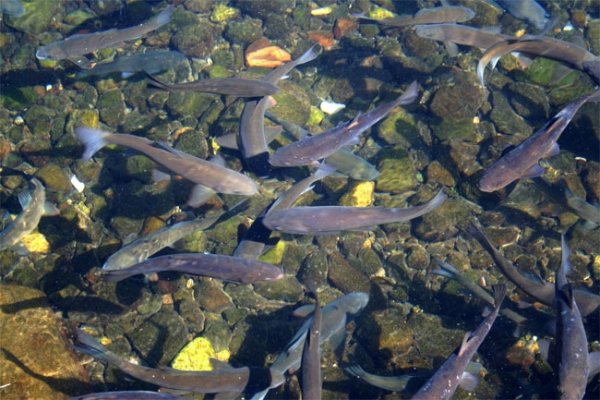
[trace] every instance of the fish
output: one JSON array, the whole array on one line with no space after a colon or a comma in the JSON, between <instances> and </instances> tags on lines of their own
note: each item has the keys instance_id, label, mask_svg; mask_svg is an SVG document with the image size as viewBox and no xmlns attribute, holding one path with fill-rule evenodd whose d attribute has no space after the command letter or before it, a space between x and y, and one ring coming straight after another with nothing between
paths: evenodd
<instances>
[{"instance_id":1,"label":"fish","mask_svg":"<svg viewBox=\"0 0 600 400\"><path fill-rule=\"evenodd\" d=\"M480 227L476 223L470 222L467 228L467 232L478 241L481 246L490 254L495 264L503 275L517 286L521 290L528 295L546 305L552 307L554 303L555 295L555 288L553 284L547 282L531 280L519 272L517 268L494 247L490 240ZM600 305L600 296L590 292L574 288L573 293L582 315L586 316L597 310Z\"/></svg>"},{"instance_id":2,"label":"fish","mask_svg":"<svg viewBox=\"0 0 600 400\"><path fill-rule=\"evenodd\" d=\"M253 368L245 367L237 368L227 367L212 371L179 371L175 369L156 369L142 366L129 362L102 346L95 338L77 328L74 346L77 351L90 355L97 359L114 365L122 371L135 378L160 387L197 393L225 393L240 394L255 389L262 390L265 386L278 385L283 383L279 374L272 374L270 370L265 368Z\"/></svg>"},{"instance_id":3,"label":"fish","mask_svg":"<svg viewBox=\"0 0 600 400\"><path fill-rule=\"evenodd\" d=\"M272 104L269 98L264 97L261 99L254 99L246 102L243 110L241 116L239 132L239 146L245 163L250 170L261 176L270 174L270 164L268 163L269 155L267 142L264 130L264 118L265 110ZM299 65L310 62L318 56L318 48L315 44L299 57L292 61L282 65L276 68L264 76L261 81L270 84L275 85L294 68Z\"/></svg>"},{"instance_id":4,"label":"fish","mask_svg":"<svg viewBox=\"0 0 600 400\"><path fill-rule=\"evenodd\" d=\"M568 283L566 275L572 270L569 260L570 250L564 235L561 235L561 246L562 250L561 265L556 273L555 286L556 292L555 306L558 316L558 333L560 341L559 388L561 399L582 399L585 394L589 373L588 350L588 343L582 316L574 297L572 288Z\"/></svg>"},{"instance_id":5,"label":"fish","mask_svg":"<svg viewBox=\"0 0 600 400\"><path fill-rule=\"evenodd\" d=\"M536 29L541 30L545 27L549 20L543 7L535 0L496 0L507 9L510 14L519 19L524 19L533 25Z\"/></svg>"},{"instance_id":6,"label":"fish","mask_svg":"<svg viewBox=\"0 0 600 400\"><path fill-rule=\"evenodd\" d=\"M116 391L92 393L75 397L71 397L70 400L181 400L181 397L166 393L148 391L138 390L132 390L130 391Z\"/></svg>"},{"instance_id":7,"label":"fish","mask_svg":"<svg viewBox=\"0 0 600 400\"><path fill-rule=\"evenodd\" d=\"M293 234L313 234L322 235L333 234L348 230L363 230L382 224L407 221L423 215L433 210L441 205L447 197L441 190L433 199L419 206L404 208L364 207L330 206L298 207L276 210L267 214L263 220L263 224L270 229Z\"/></svg>"},{"instance_id":8,"label":"fish","mask_svg":"<svg viewBox=\"0 0 600 400\"><path fill-rule=\"evenodd\" d=\"M143 72L147 74L157 74L174 67L187 59L182 53L175 51L164 51L151 51L118 57L113 62L98 64L93 69L79 71L76 75L79 79L91 76L99 76L120 73L122 78L128 78L136 73Z\"/></svg>"},{"instance_id":9,"label":"fish","mask_svg":"<svg viewBox=\"0 0 600 400\"><path fill-rule=\"evenodd\" d=\"M418 25L414 27L415 32L419 37L438 41L449 42L457 44L475 47L483 49L487 49L496 44L503 41L514 39L515 37L486 30L464 25L448 23L442 24Z\"/></svg>"},{"instance_id":10,"label":"fish","mask_svg":"<svg viewBox=\"0 0 600 400\"><path fill-rule=\"evenodd\" d=\"M587 202L582 198L576 195L567 188L565 188L565 194L567 205L580 217L591 223L596 225L600 225L600 206L596 204L591 204Z\"/></svg>"},{"instance_id":11,"label":"fish","mask_svg":"<svg viewBox=\"0 0 600 400\"><path fill-rule=\"evenodd\" d=\"M567 105L537 131L515 148L503 156L484 171L478 185L479 189L484 192L491 192L499 190L519 179L526 177L533 177L542 175L544 170L539 164L539 160L559 153L557 141L564 130L582 105L591 100L598 100L600 96L600 89L580 97Z\"/></svg>"},{"instance_id":12,"label":"fish","mask_svg":"<svg viewBox=\"0 0 600 400\"><path fill-rule=\"evenodd\" d=\"M600 74L591 66L600 63L600 58L582 47L572 43L549 37L543 36L535 36L527 35L518 39L513 38L497 42L488 48L479 60L477 68L477 75L482 85L484 85L483 73L488 63L494 68L501 57L512 52L517 52L531 56L539 56L560 61L587 73L598 83L600 80Z\"/></svg>"},{"instance_id":13,"label":"fish","mask_svg":"<svg viewBox=\"0 0 600 400\"><path fill-rule=\"evenodd\" d=\"M18 195L18 199L23 211L6 228L0 232L0 251L16 247L20 242L23 237L35 230L43 216L50 216L57 215L61 212L53 205L46 201L46 191L42 183L36 177L31 177L29 183L33 186L33 190L20 192Z\"/></svg>"},{"instance_id":14,"label":"fish","mask_svg":"<svg viewBox=\"0 0 600 400\"><path fill-rule=\"evenodd\" d=\"M118 282L134 275L158 272L178 272L215 278L227 281L243 283L253 283L261 281L269 281L281 279L283 275L282 271L276 266L263 262L225 255L197 253L179 253L151 258L126 268L114 269L104 269L100 271L101 276L108 281Z\"/></svg>"},{"instance_id":15,"label":"fish","mask_svg":"<svg viewBox=\"0 0 600 400\"><path fill-rule=\"evenodd\" d=\"M258 188L255 182L245 175L214 163L174 150L167 146L156 147L157 144L150 140L142 137L126 134L115 134L97 129L86 127L77 127L75 132L80 141L84 144L85 148L82 159L89 160L96 152L109 143L121 145L137 151L145 155L169 171L182 177L192 182L206 186L215 191L221 193L251 196L257 193Z\"/></svg>"},{"instance_id":16,"label":"fish","mask_svg":"<svg viewBox=\"0 0 600 400\"><path fill-rule=\"evenodd\" d=\"M469 279L458 271L455 267L448 263L437 258L433 259L439 267L431 272L455 280L489 305L494 306L494 297L488 293L488 291ZM526 320L526 318L507 308L501 308L500 313L514 322L518 325L523 324Z\"/></svg>"},{"instance_id":17,"label":"fish","mask_svg":"<svg viewBox=\"0 0 600 400\"><path fill-rule=\"evenodd\" d=\"M365 114L359 115L353 120L339 125L318 135L307 137L276 150L269 158L269 162L272 166L281 167L286 167L308 165L316 165L318 161L328 157L342 147L357 144L359 135L382 119L397 106L409 104L415 101L418 96L418 83L414 80L408 87L402 96L391 102L379 106Z\"/></svg>"},{"instance_id":18,"label":"fish","mask_svg":"<svg viewBox=\"0 0 600 400\"><path fill-rule=\"evenodd\" d=\"M197 231L205 230L217 222L220 217L214 217L205 219L201 221L183 221L170 226L165 227L133 241L112 254L104 263L102 269L107 270L114 270L126 268L144 261L154 254L166 247L170 246L177 241Z\"/></svg>"},{"instance_id":19,"label":"fish","mask_svg":"<svg viewBox=\"0 0 600 400\"><path fill-rule=\"evenodd\" d=\"M330 341L334 348L343 346L344 341L346 324L348 315L355 315L365 308L369 300L369 294L361 292L352 292L325 305L322 310L322 321L321 330L319 338L319 346ZM312 317L308 317L287 345L285 350L279 354L269 368L272 374L279 377L273 382L285 381L284 374L287 371L292 372L297 371L300 367L303 347L312 322ZM273 384L269 388L257 393L256 398L262 399L267 394L269 389L276 387L280 385ZM313 305L302 309L305 312L314 311Z\"/></svg>"},{"instance_id":20,"label":"fish","mask_svg":"<svg viewBox=\"0 0 600 400\"><path fill-rule=\"evenodd\" d=\"M223 95L229 95L239 97L258 97L267 96L276 93L279 89L274 85L264 81L239 78L221 78L203 79L191 82L180 83L172 84L165 82L154 76L148 74L149 83L154 86L171 92L186 91L193 91L204 92Z\"/></svg>"},{"instance_id":21,"label":"fish","mask_svg":"<svg viewBox=\"0 0 600 400\"><path fill-rule=\"evenodd\" d=\"M120 29L112 29L105 31L86 34L78 34L70 36L63 40L56 41L38 48L36 52L36 58L40 60L59 60L68 59L82 68L87 69L92 68L93 64L83 56L101 49L119 46L126 41L137 39L148 33L157 29L170 22L174 9L174 5L169 5L157 15L151 18L145 22L128 28Z\"/></svg>"},{"instance_id":22,"label":"fish","mask_svg":"<svg viewBox=\"0 0 600 400\"><path fill-rule=\"evenodd\" d=\"M384 376L372 374L366 371L359 365L355 363L352 363L344 368L345 372L354 377L360 379L373 386L383 389L395 392L402 392L409 389L414 385L419 385L419 387L423 384L426 379L422 374L417 375L409 374L394 376Z\"/></svg>"},{"instance_id":23,"label":"fish","mask_svg":"<svg viewBox=\"0 0 600 400\"><path fill-rule=\"evenodd\" d=\"M19 0L2 0L0 3L0 13L8 15L14 18L24 15L26 11L24 7Z\"/></svg>"},{"instance_id":24,"label":"fish","mask_svg":"<svg viewBox=\"0 0 600 400\"><path fill-rule=\"evenodd\" d=\"M322 396L322 386L323 382L321 368L321 359L320 338L322 322L321 307L320 300L315 288L313 284L309 288L315 297L315 309L307 336L304 345L301 364L302 374L302 397L306 399L320 400Z\"/></svg>"},{"instance_id":25,"label":"fish","mask_svg":"<svg viewBox=\"0 0 600 400\"><path fill-rule=\"evenodd\" d=\"M471 19L475 16L475 12L471 8L460 6L440 6L442 7L424 8L419 10L414 16L410 15L401 15L396 17L383 19L374 19L366 17L362 15L353 15L362 19L364 19L376 22L382 25L392 27L400 27L424 24L449 23L452 22L465 22Z\"/></svg>"},{"instance_id":26,"label":"fish","mask_svg":"<svg viewBox=\"0 0 600 400\"><path fill-rule=\"evenodd\" d=\"M427 382L412 398L413 400L436 399L450 399L453 395L461 380L464 372L471 359L489 332L499 312L502 303L506 294L506 286L502 284L492 286L495 305L493 311L488 315L474 331L466 334L460 347L457 352L452 354Z\"/></svg>"}]
</instances>

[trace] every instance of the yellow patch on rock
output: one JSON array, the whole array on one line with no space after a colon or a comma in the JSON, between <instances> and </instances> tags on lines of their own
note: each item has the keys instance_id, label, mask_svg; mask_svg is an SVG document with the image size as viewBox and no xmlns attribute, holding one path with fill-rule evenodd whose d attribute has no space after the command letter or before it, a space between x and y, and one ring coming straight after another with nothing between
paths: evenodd
<instances>
[{"instance_id":1,"label":"yellow patch on rock","mask_svg":"<svg viewBox=\"0 0 600 400\"><path fill-rule=\"evenodd\" d=\"M350 191L343 195L340 200L340 203L345 206L367 207L372 205L374 200L374 195L375 183L370 181L366 181L364 182L360 182L350 189Z\"/></svg>"},{"instance_id":2,"label":"yellow patch on rock","mask_svg":"<svg viewBox=\"0 0 600 400\"><path fill-rule=\"evenodd\" d=\"M184 347L175 358L171 364L172 367L179 370L188 371L209 371L213 370L210 360L212 359L216 359L220 361L228 361L230 357L230 352L226 350L215 352L214 348L209 340L203 337L197 337Z\"/></svg>"},{"instance_id":3,"label":"yellow patch on rock","mask_svg":"<svg viewBox=\"0 0 600 400\"><path fill-rule=\"evenodd\" d=\"M50 246L44 235L38 232L34 232L36 233L31 233L23 237L21 241L23 245L29 252L34 253L48 253L50 249Z\"/></svg>"}]
</instances>

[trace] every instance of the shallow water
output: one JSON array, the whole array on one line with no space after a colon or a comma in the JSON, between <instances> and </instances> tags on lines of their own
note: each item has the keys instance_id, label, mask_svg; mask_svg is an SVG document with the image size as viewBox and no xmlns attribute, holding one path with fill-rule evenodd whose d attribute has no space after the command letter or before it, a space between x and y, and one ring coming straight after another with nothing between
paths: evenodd
<instances>
[{"instance_id":1,"label":"shallow water","mask_svg":"<svg viewBox=\"0 0 600 400\"><path fill-rule=\"evenodd\" d=\"M339 366L353 359L369 372L387 376L434 370L460 344L464 333L478 326L486 306L455 283L434 274L435 257L449 261L470 279L488 288L505 280L488 255L463 229L468 221L477 219L502 253L524 273L551 283L561 260L560 234L567 234L574 271L569 281L598 294L600 274L600 232L567 206L564 187L591 203L600 201L600 123L597 103L585 105L560 137L561 153L542 162L547 172L536 180L526 179L503 191L485 195L476 188L482 171L502 155L505 148L520 143L569 102L595 86L587 74L538 58L527 67L513 58L503 58L494 72L486 71L487 88L480 87L475 72L481 50L460 46L458 56L449 56L443 44L418 37L411 28L389 29L364 21L342 36L332 36L336 22L376 4L366 2L316 1L319 6L332 8L328 15L312 15L305 1L177 1L172 23L118 49L101 50L91 57L98 62L154 49L177 50L188 58L158 76L169 82L231 76L258 79L269 70L245 66L244 55L249 44L264 36L297 58L319 38L325 49L316 60L298 67L281 83L272 114L317 134L399 96L414 79L420 84L420 100L394 112L363 135L353 151L380 169L372 193L358 181L341 176L328 176L296 205L335 205L352 203L351 193L366 190L366 204L390 207L422 205L442 189L450 196L444 205L422 218L361 231L314 237L273 233L264 260L282 266L284 280L245 285L170 273L151 280L139 276L114 284L95 276L100 267L121 245L178 220L211 217L237 204L244 197L222 194L196 209L185 206L192 185L180 179L153 182L153 163L143 156L115 146L104 148L90 161L80 161L83 149L72 132L79 125L94 125L111 132L127 133L167 142L179 150L204 158L220 153L228 167L251 175L262 188L242 212L158 254L201 251L230 255L253 220L290 184L310 175L307 168L278 169L267 179L249 173L236 150L219 149L214 138L238 131L243 100L190 92L169 93L149 86L142 72L124 80L118 75L77 78L78 67L66 60L45 64L35 58L36 47L75 34L127 27L143 22L163 9L168 2L76 1L55 2L29 0L23 17L2 16L0 27L0 163L0 209L5 216L21 213L17 195L29 188L25 178L13 170L38 177L47 187L47 198L62 210L59 216L43 217L26 253L12 249L0 252L1 283L40 289L52 308L68 325L88 327L116 353L153 367L166 366L193 337L206 336L216 349L231 351L231 366L268 366L283 349L303 321L291 315L294 308L314 301L301 284L314 280L323 304L355 290L370 293L369 306L348 325L343 361L329 349L324 354L324 398L409 398L418 387L394 395L347 376ZM557 361L552 355L546 364L534 350L541 339L555 340L546 327L555 311L533 302L511 284L504 305L528 319L516 333L515 324L501 315L476 356L487 372L473 394L458 390L454 398L555 398ZM600 27L598 11L584 2L542 2L549 14L561 17L553 36L585 45ZM62 396L106 390L152 389L156 387L131 379L98 361L85 364L91 385L76 379L66 385L45 379ZM474 8L477 16L466 24L478 27L493 25L510 35L522 29L537 33L525 22L477 1L456 2ZM412 14L436 2L379 2L398 14ZM585 319L590 350L600 350L598 312ZM295 377L269 394L269 398L299 398L299 384ZM318 106L325 99L347 106L334 115L319 115ZM588 398L598 397L598 380L588 386ZM73 174L86 186L80 193L69 181ZM282 135L270 149L289 143L293 136ZM15 385L0 389L10 399L18 393ZM16 311L3 303L4 319ZM2 364L21 365L5 354ZM23 326L34 333L37 329L24 319ZM10 375L1 375L0 385L10 382ZM583 26L581 14L592 18Z\"/></svg>"}]
</instances>

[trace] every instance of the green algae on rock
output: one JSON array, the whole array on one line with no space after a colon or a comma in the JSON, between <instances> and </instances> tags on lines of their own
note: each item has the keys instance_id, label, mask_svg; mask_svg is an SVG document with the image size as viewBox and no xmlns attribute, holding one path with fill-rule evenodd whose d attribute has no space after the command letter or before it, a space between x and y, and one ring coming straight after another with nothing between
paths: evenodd
<instances>
[{"instance_id":1,"label":"green algae on rock","mask_svg":"<svg viewBox=\"0 0 600 400\"><path fill-rule=\"evenodd\" d=\"M407 153L401 150L391 150L385 152L378 164L378 169L380 173L376 180L376 187L378 192L401 193L417 187L419 182L417 180L417 172L411 159Z\"/></svg>"}]
</instances>

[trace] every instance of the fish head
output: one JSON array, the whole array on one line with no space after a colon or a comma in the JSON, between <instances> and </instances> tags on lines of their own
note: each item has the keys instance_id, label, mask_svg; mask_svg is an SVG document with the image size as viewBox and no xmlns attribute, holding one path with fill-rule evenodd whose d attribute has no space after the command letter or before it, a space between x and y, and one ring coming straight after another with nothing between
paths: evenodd
<instances>
[{"instance_id":1,"label":"fish head","mask_svg":"<svg viewBox=\"0 0 600 400\"><path fill-rule=\"evenodd\" d=\"M47 45L39 47L36 52L36 58L40 60L61 60L67 58L67 55L62 49L59 42L54 42Z\"/></svg>"},{"instance_id":2,"label":"fish head","mask_svg":"<svg viewBox=\"0 0 600 400\"><path fill-rule=\"evenodd\" d=\"M247 196L251 196L257 193L258 192L258 188L255 182L250 180L247 182L245 182L236 187L232 188L230 194L233 194Z\"/></svg>"},{"instance_id":3,"label":"fish head","mask_svg":"<svg viewBox=\"0 0 600 400\"><path fill-rule=\"evenodd\" d=\"M341 305L345 311L347 313L351 314L355 314L359 312L364 308L365 308L369 300L369 294L362 292L352 292L344 297L344 300Z\"/></svg>"}]
</instances>

